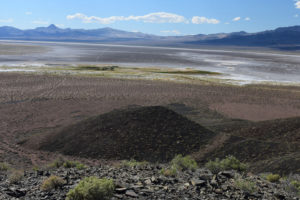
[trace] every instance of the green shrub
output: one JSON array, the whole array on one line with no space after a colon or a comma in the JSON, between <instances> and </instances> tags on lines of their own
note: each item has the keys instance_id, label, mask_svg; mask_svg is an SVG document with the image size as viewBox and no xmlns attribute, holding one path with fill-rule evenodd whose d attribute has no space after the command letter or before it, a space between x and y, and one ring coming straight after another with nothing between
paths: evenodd
<instances>
[{"instance_id":1,"label":"green shrub","mask_svg":"<svg viewBox=\"0 0 300 200\"><path fill-rule=\"evenodd\" d=\"M179 154L180 155L175 156L170 163L170 166L166 168L163 168L160 172L162 175L167 176L176 176L178 173L178 171L189 170L194 170L198 168L198 166L196 162L191 156L187 156L183 157L183 156Z\"/></svg>"},{"instance_id":2,"label":"green shrub","mask_svg":"<svg viewBox=\"0 0 300 200\"><path fill-rule=\"evenodd\" d=\"M293 188L300 197L300 181L297 181L295 180L290 183Z\"/></svg>"},{"instance_id":3,"label":"green shrub","mask_svg":"<svg viewBox=\"0 0 300 200\"><path fill-rule=\"evenodd\" d=\"M39 169L39 167L35 166L31 169L34 171L38 171Z\"/></svg>"},{"instance_id":4,"label":"green shrub","mask_svg":"<svg viewBox=\"0 0 300 200\"><path fill-rule=\"evenodd\" d=\"M140 162L133 159L130 160L128 161L129 160L122 161L121 166L128 167L145 166L149 164L147 161L144 161Z\"/></svg>"},{"instance_id":5,"label":"green shrub","mask_svg":"<svg viewBox=\"0 0 300 200\"><path fill-rule=\"evenodd\" d=\"M163 168L160 172L161 174L167 177L173 176L171 177L173 177L177 175L177 169L175 167L171 167L169 168Z\"/></svg>"},{"instance_id":6,"label":"green shrub","mask_svg":"<svg viewBox=\"0 0 300 200\"><path fill-rule=\"evenodd\" d=\"M225 170L231 170L231 169L239 171L245 171L247 168L246 164L242 163L236 158L233 156L227 156L226 158L221 161L222 165L223 165Z\"/></svg>"},{"instance_id":7,"label":"green shrub","mask_svg":"<svg viewBox=\"0 0 300 200\"><path fill-rule=\"evenodd\" d=\"M63 165L65 168L76 168L80 170L85 169L86 167L85 165L77 161L65 161Z\"/></svg>"},{"instance_id":8,"label":"green shrub","mask_svg":"<svg viewBox=\"0 0 300 200\"><path fill-rule=\"evenodd\" d=\"M215 161L210 161L206 163L205 167L209 169L212 173L217 173L224 170L236 170L241 172L246 170L247 169L247 165L241 162L236 158L233 156L227 156L226 158L221 160L217 158Z\"/></svg>"},{"instance_id":9,"label":"green shrub","mask_svg":"<svg viewBox=\"0 0 300 200\"><path fill-rule=\"evenodd\" d=\"M280 178L281 178L280 175L276 174L270 174L266 176L266 179L270 182L274 183L275 182L279 182Z\"/></svg>"},{"instance_id":10,"label":"green shrub","mask_svg":"<svg viewBox=\"0 0 300 200\"><path fill-rule=\"evenodd\" d=\"M23 179L24 175L24 171L17 170L13 170L9 176L8 179L11 184L16 184L18 183Z\"/></svg>"},{"instance_id":11,"label":"green shrub","mask_svg":"<svg viewBox=\"0 0 300 200\"><path fill-rule=\"evenodd\" d=\"M198 166L196 162L191 156L187 156L183 157L182 155L177 155L171 162L172 167L178 170L186 170L191 169L189 170L194 170L198 168Z\"/></svg>"},{"instance_id":12,"label":"green shrub","mask_svg":"<svg viewBox=\"0 0 300 200\"><path fill-rule=\"evenodd\" d=\"M292 174L288 175L285 179L282 179L281 183L285 188L286 191L295 196L296 196L300 197L300 174Z\"/></svg>"},{"instance_id":13,"label":"green shrub","mask_svg":"<svg viewBox=\"0 0 300 200\"><path fill-rule=\"evenodd\" d=\"M211 171L212 173L216 174L221 171L224 170L222 165L221 164L220 160L218 159L220 158L216 158L215 161L211 161L211 160L205 164L205 167Z\"/></svg>"},{"instance_id":14,"label":"green shrub","mask_svg":"<svg viewBox=\"0 0 300 200\"><path fill-rule=\"evenodd\" d=\"M9 165L6 163L0 163L0 173L1 171L5 171L9 170Z\"/></svg>"},{"instance_id":15,"label":"green shrub","mask_svg":"<svg viewBox=\"0 0 300 200\"><path fill-rule=\"evenodd\" d=\"M300 181L292 181L291 184L300 191Z\"/></svg>"},{"instance_id":16,"label":"green shrub","mask_svg":"<svg viewBox=\"0 0 300 200\"><path fill-rule=\"evenodd\" d=\"M64 159L60 157L61 158L59 158L55 160L50 164L47 166L50 168L61 168L59 167L63 166L64 162Z\"/></svg>"},{"instance_id":17,"label":"green shrub","mask_svg":"<svg viewBox=\"0 0 300 200\"><path fill-rule=\"evenodd\" d=\"M42 184L41 189L41 190L46 191L50 191L54 189L57 189L61 187L65 184L65 181L61 178L57 176L51 175L53 176L51 176L45 180L44 181Z\"/></svg>"},{"instance_id":18,"label":"green shrub","mask_svg":"<svg viewBox=\"0 0 300 200\"><path fill-rule=\"evenodd\" d=\"M80 170L83 169L87 168L86 167L85 165L77 161L63 160L65 159L59 158L58 158L49 165L50 168L59 168L63 166L65 168L75 168L75 167Z\"/></svg>"},{"instance_id":19,"label":"green shrub","mask_svg":"<svg viewBox=\"0 0 300 200\"><path fill-rule=\"evenodd\" d=\"M253 193L256 191L257 191L257 187L255 183L255 182L248 180L240 178L238 178L234 180L234 186L237 188L246 192Z\"/></svg>"},{"instance_id":20,"label":"green shrub","mask_svg":"<svg viewBox=\"0 0 300 200\"><path fill-rule=\"evenodd\" d=\"M99 179L96 177L88 177L79 182L79 183L76 187L68 192L66 200L108 200L112 197L114 190L114 184L112 180L106 179Z\"/></svg>"},{"instance_id":21,"label":"green shrub","mask_svg":"<svg viewBox=\"0 0 300 200\"><path fill-rule=\"evenodd\" d=\"M63 165L64 168L72 168L76 167L76 162L70 161L68 160L64 162Z\"/></svg>"},{"instance_id":22,"label":"green shrub","mask_svg":"<svg viewBox=\"0 0 300 200\"><path fill-rule=\"evenodd\" d=\"M82 170L87 168L87 166L81 163L76 162L78 163L76 163L76 167L78 170Z\"/></svg>"}]
</instances>

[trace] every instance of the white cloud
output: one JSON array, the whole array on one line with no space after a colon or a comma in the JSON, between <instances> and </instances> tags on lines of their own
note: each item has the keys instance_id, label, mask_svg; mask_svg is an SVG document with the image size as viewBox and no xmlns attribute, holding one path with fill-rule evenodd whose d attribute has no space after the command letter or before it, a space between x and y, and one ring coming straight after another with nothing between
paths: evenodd
<instances>
[{"instance_id":1,"label":"white cloud","mask_svg":"<svg viewBox=\"0 0 300 200\"><path fill-rule=\"evenodd\" d=\"M188 23L188 20L184 17L176 14L163 12L158 12L156 13L150 13L146 15L140 16L130 16L126 17L122 16L113 16L105 18L103 18L95 16L85 16L87 15L81 13L77 13L73 15L68 15L67 18L68 20L79 19L83 21L81 22L87 23L91 23L110 24L119 21L141 21L147 23Z\"/></svg>"},{"instance_id":2,"label":"white cloud","mask_svg":"<svg viewBox=\"0 0 300 200\"><path fill-rule=\"evenodd\" d=\"M194 16L192 19L192 23L195 24L216 24L220 23L220 21L216 19L211 18L211 19L204 17Z\"/></svg>"},{"instance_id":3,"label":"white cloud","mask_svg":"<svg viewBox=\"0 0 300 200\"><path fill-rule=\"evenodd\" d=\"M25 12L26 15L32 15L32 12Z\"/></svg>"},{"instance_id":4,"label":"white cloud","mask_svg":"<svg viewBox=\"0 0 300 200\"><path fill-rule=\"evenodd\" d=\"M296 1L295 5L297 9L300 9L300 0L296 0Z\"/></svg>"},{"instance_id":5,"label":"white cloud","mask_svg":"<svg viewBox=\"0 0 300 200\"><path fill-rule=\"evenodd\" d=\"M227 22L224 24L228 25L231 23Z\"/></svg>"},{"instance_id":6,"label":"white cloud","mask_svg":"<svg viewBox=\"0 0 300 200\"><path fill-rule=\"evenodd\" d=\"M45 25L51 24L49 23L51 22L40 20L36 20L31 22L34 24Z\"/></svg>"},{"instance_id":7,"label":"white cloud","mask_svg":"<svg viewBox=\"0 0 300 200\"><path fill-rule=\"evenodd\" d=\"M294 17L297 18L300 16L297 14L295 14Z\"/></svg>"},{"instance_id":8,"label":"white cloud","mask_svg":"<svg viewBox=\"0 0 300 200\"><path fill-rule=\"evenodd\" d=\"M241 20L241 17L236 17L231 21L237 21Z\"/></svg>"},{"instance_id":9,"label":"white cloud","mask_svg":"<svg viewBox=\"0 0 300 200\"><path fill-rule=\"evenodd\" d=\"M250 17L246 17L245 19L246 21L250 21L252 19Z\"/></svg>"},{"instance_id":10,"label":"white cloud","mask_svg":"<svg viewBox=\"0 0 300 200\"><path fill-rule=\"evenodd\" d=\"M12 23L14 21L11 17L10 19L0 19L0 23Z\"/></svg>"},{"instance_id":11,"label":"white cloud","mask_svg":"<svg viewBox=\"0 0 300 200\"><path fill-rule=\"evenodd\" d=\"M176 30L166 30L162 31L159 32L163 33L168 34L180 35L182 33L180 31Z\"/></svg>"}]
</instances>

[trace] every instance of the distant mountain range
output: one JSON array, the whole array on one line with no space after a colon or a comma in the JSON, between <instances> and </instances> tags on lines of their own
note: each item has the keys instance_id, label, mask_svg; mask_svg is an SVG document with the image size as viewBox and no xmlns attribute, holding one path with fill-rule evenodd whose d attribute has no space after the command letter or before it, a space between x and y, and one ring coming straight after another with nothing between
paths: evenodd
<instances>
[{"instance_id":1,"label":"distant mountain range","mask_svg":"<svg viewBox=\"0 0 300 200\"><path fill-rule=\"evenodd\" d=\"M89 40L103 41L112 40L128 40L149 39L153 39L154 36L146 34L141 33L129 32L118 30L110 28L104 28L91 30L79 29L72 29L68 28L66 29L62 29L52 24L47 27L39 27L34 29L26 30L21 30L13 27L5 26L0 28L0 39L6 39L39 40L76 40L80 41L84 40L88 41Z\"/></svg>"},{"instance_id":2,"label":"distant mountain range","mask_svg":"<svg viewBox=\"0 0 300 200\"><path fill-rule=\"evenodd\" d=\"M244 32L234 33L229 34L222 38L218 39L211 39L199 41L192 41L195 43L204 44L208 44L213 45L211 44L222 45L228 45L251 46L263 46L294 45L299 45L300 43L300 26L294 26L290 27L286 27L278 28L274 30L270 30L256 33L248 33Z\"/></svg>"},{"instance_id":3,"label":"distant mountain range","mask_svg":"<svg viewBox=\"0 0 300 200\"><path fill-rule=\"evenodd\" d=\"M159 36L137 32L130 32L108 28L104 28L91 30L79 29L71 29L69 28L65 29L59 28L53 24L47 27L40 27L28 30L23 30L8 26L0 27L0 39L19 40L31 40L54 41L81 41L92 42L115 43L142 44L174 46L183 45L197 46L199 45L246 46L256 46L279 47L292 49L300 47L300 26L285 27L256 33L239 32L229 33L210 34L206 35L202 34L197 35L177 36Z\"/></svg>"}]
</instances>

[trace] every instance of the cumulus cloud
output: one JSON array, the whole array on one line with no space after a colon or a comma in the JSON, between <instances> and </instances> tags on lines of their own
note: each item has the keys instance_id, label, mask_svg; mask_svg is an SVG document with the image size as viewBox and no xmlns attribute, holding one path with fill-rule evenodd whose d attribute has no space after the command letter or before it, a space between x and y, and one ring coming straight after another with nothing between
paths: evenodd
<instances>
[{"instance_id":1,"label":"cumulus cloud","mask_svg":"<svg viewBox=\"0 0 300 200\"><path fill-rule=\"evenodd\" d=\"M36 20L31 22L34 24L42 25L46 25L50 24L50 22L41 20Z\"/></svg>"},{"instance_id":2,"label":"cumulus cloud","mask_svg":"<svg viewBox=\"0 0 300 200\"><path fill-rule=\"evenodd\" d=\"M300 0L296 0L295 5L297 9L300 9Z\"/></svg>"},{"instance_id":3,"label":"cumulus cloud","mask_svg":"<svg viewBox=\"0 0 300 200\"><path fill-rule=\"evenodd\" d=\"M68 15L67 18L68 20L79 19L83 21L81 22L88 23L92 23L109 24L114 23L118 21L139 21L147 23L188 23L188 20L184 17L176 14L163 12L158 12L156 13L150 13L146 15L140 16L126 16L128 17L122 16L113 16L104 18L95 16L88 16L84 14L80 13L77 13L73 15Z\"/></svg>"},{"instance_id":4,"label":"cumulus cloud","mask_svg":"<svg viewBox=\"0 0 300 200\"><path fill-rule=\"evenodd\" d=\"M245 19L246 21L250 21L252 19L250 17L246 17Z\"/></svg>"},{"instance_id":5,"label":"cumulus cloud","mask_svg":"<svg viewBox=\"0 0 300 200\"><path fill-rule=\"evenodd\" d=\"M10 19L0 19L0 23L12 23L14 21L11 17Z\"/></svg>"},{"instance_id":6,"label":"cumulus cloud","mask_svg":"<svg viewBox=\"0 0 300 200\"><path fill-rule=\"evenodd\" d=\"M216 24L220 23L220 21L216 19L211 18L211 19L204 17L194 16L192 19L192 23L195 24Z\"/></svg>"},{"instance_id":7,"label":"cumulus cloud","mask_svg":"<svg viewBox=\"0 0 300 200\"><path fill-rule=\"evenodd\" d=\"M295 14L294 17L297 18L300 16L297 14Z\"/></svg>"},{"instance_id":8,"label":"cumulus cloud","mask_svg":"<svg viewBox=\"0 0 300 200\"><path fill-rule=\"evenodd\" d=\"M27 15L32 15L32 12L28 12L30 11L24 13Z\"/></svg>"},{"instance_id":9,"label":"cumulus cloud","mask_svg":"<svg viewBox=\"0 0 300 200\"><path fill-rule=\"evenodd\" d=\"M241 20L241 17L235 17L233 20L233 21L237 21Z\"/></svg>"},{"instance_id":10,"label":"cumulus cloud","mask_svg":"<svg viewBox=\"0 0 300 200\"><path fill-rule=\"evenodd\" d=\"M161 33L168 34L180 35L181 34L180 31L176 30L163 30L165 31L160 31Z\"/></svg>"}]
</instances>

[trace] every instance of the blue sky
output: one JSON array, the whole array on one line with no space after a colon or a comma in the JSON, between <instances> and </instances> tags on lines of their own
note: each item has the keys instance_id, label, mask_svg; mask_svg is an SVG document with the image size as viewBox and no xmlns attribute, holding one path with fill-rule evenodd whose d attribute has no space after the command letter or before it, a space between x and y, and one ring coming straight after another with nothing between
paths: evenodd
<instances>
[{"instance_id":1,"label":"blue sky","mask_svg":"<svg viewBox=\"0 0 300 200\"><path fill-rule=\"evenodd\" d=\"M202 34L240 31L255 32L285 26L300 25L300 0L83 0L79 1L73 0L1 0L0 15L0 26L14 26L22 29L26 29L55 24L63 28L80 28L91 29L109 27L130 31L137 31L159 35L173 35Z\"/></svg>"}]
</instances>

